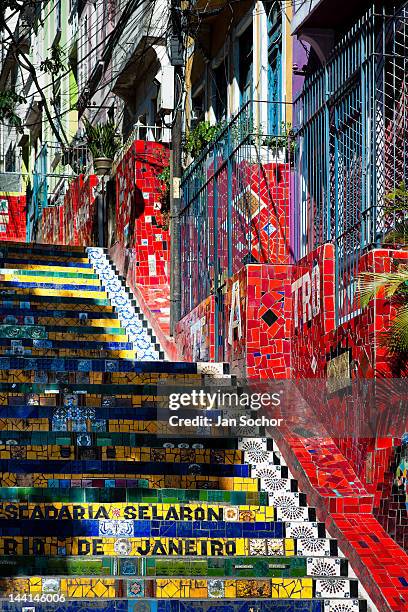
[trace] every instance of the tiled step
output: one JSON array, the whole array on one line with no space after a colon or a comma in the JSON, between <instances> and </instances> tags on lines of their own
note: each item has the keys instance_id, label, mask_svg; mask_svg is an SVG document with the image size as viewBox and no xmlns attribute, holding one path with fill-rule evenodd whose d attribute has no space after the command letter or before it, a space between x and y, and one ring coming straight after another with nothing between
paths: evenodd
<instances>
[{"instance_id":1,"label":"tiled step","mask_svg":"<svg viewBox=\"0 0 408 612\"><path fill-rule=\"evenodd\" d=\"M361 600L334 600L274 599L270 601L253 597L244 601L240 598L228 600L228 612L339 612L367 612L366 602ZM153 601L146 598L141 593L140 597L144 598L146 605L154 605L161 612L185 612L187 603L189 611L202 612L226 612L226 603L224 599L211 598L210 600L196 600L187 602L183 599L178 599L174 596L169 599L157 599ZM129 612L129 599L98 600L98 595L93 595L93 588L88 590L87 611L105 610L103 612ZM21 612L21 603L12 603L4 600L2 611L7 612ZM83 611L83 601L70 600L69 605L69 612ZM41 612L54 612L56 604L46 603L41 603ZM135 590L140 593L140 587L135 584Z\"/></svg>"},{"instance_id":2,"label":"tiled step","mask_svg":"<svg viewBox=\"0 0 408 612\"><path fill-rule=\"evenodd\" d=\"M80 340L60 340L40 339L24 338L20 339L4 338L0 338L0 354L5 355L23 355L27 357L53 357L51 356L62 357L101 358L101 357L129 359L134 360L136 353L131 342L116 342L88 341L85 343Z\"/></svg>"},{"instance_id":3,"label":"tiled step","mask_svg":"<svg viewBox=\"0 0 408 612\"><path fill-rule=\"evenodd\" d=\"M145 447L133 448L130 444L126 446L114 445L105 446L94 444L93 448L97 447L103 460L114 458L118 460L160 463L164 462L178 464L188 463L224 465L240 465L242 461L241 452L237 450L211 449L195 449L153 448ZM46 460L60 458L73 460L81 447L60 443L45 445L21 445L17 452L22 458ZM0 459L8 459L17 453L14 444L5 445L1 440L0 447ZM288 469L283 466L282 471Z\"/></svg>"},{"instance_id":4,"label":"tiled step","mask_svg":"<svg viewBox=\"0 0 408 612\"><path fill-rule=\"evenodd\" d=\"M44 276L58 274L75 274L84 275L84 277L94 277L95 273L93 267L90 263L81 263L69 261L64 264L62 263L55 262L54 265L41 263L36 264L28 263L23 259L12 259L11 257L4 261L0 260L0 274L7 274L15 272L16 274L29 275L31 274Z\"/></svg>"},{"instance_id":5,"label":"tiled step","mask_svg":"<svg viewBox=\"0 0 408 612\"><path fill-rule=\"evenodd\" d=\"M120 521L86 519L65 521L45 520L37 519L33 526L33 520L15 519L0 519L0 537L6 537L12 533L19 536L41 536L66 538L97 537L138 537L209 538L231 539L240 538L253 538L255 533L256 539L265 538L292 538L294 533L305 534L297 539L325 538L325 531L324 524L299 522L299 524L269 521L258 522L208 521L200 519L196 521L146 520L136 520L124 519Z\"/></svg>"},{"instance_id":6,"label":"tiled step","mask_svg":"<svg viewBox=\"0 0 408 612\"><path fill-rule=\"evenodd\" d=\"M12 269L40 271L59 271L63 272L68 271L77 271L81 273L88 273L93 274L95 273L92 265L86 257L81 260L76 260L72 261L68 259L64 261L60 261L49 259L42 259L35 263L35 257L29 260L21 256L21 254L9 254L6 260L0 258L0 265L4 270Z\"/></svg>"},{"instance_id":7,"label":"tiled step","mask_svg":"<svg viewBox=\"0 0 408 612\"><path fill-rule=\"evenodd\" d=\"M26 275L4 274L0 274L1 281L0 284L0 291L6 288L28 288L32 289L43 288L66 290L78 290L82 288L87 291L104 291L97 276L82 278L81 276L73 275L70 277L64 277L64 275L45 276L37 275Z\"/></svg>"},{"instance_id":8,"label":"tiled step","mask_svg":"<svg viewBox=\"0 0 408 612\"><path fill-rule=\"evenodd\" d=\"M296 578L308 576L321 577L327 576L334 578L348 577L348 562L344 559L321 557L314 558L294 557L259 557L255 558L239 557L230 558L208 557L198 560L190 558L181 558L152 556L146 559L140 558L120 558L118 563L113 557L97 558L72 557L68 559L61 559L53 557L45 557L19 556L18 561L2 556L0 560L0 575L33 576L37 574L56 577L81 575L120 576L126 577L133 576L172 577L233 577L258 578L269 577Z\"/></svg>"},{"instance_id":9,"label":"tiled step","mask_svg":"<svg viewBox=\"0 0 408 612\"><path fill-rule=\"evenodd\" d=\"M63 295L57 290L53 295L49 292L36 290L35 294L26 289L25 294L18 295L13 289L6 289L0 292L0 306L5 308L28 309L33 308L33 305L39 304L41 308L46 308L51 311L55 309L62 308L65 310L71 309L80 312L89 310L94 311L105 307L108 312L113 312L114 308L106 296L102 297L97 293L87 296L82 292L75 296Z\"/></svg>"},{"instance_id":10,"label":"tiled step","mask_svg":"<svg viewBox=\"0 0 408 612\"><path fill-rule=\"evenodd\" d=\"M113 486L131 488L137 486L138 481L143 480L150 488L168 488L172 487L181 488L189 488L199 490L204 488L211 489L218 489L223 488L227 490L246 491L258 491L258 482L254 479L244 477L212 476L199 475L161 474L154 475L137 473L137 467L130 474L127 468L120 472L115 468L113 472L105 472L103 477L99 476L100 470L99 462L89 461L88 469L73 473L69 473L67 469L58 473L20 471L16 473L10 471L4 472L0 487L31 486L38 487L63 488L77 486L103 488ZM295 500L293 494L285 493L285 495L276 496L277 505L280 498ZM92 468L96 462L95 472ZM44 465L42 469L48 469Z\"/></svg>"},{"instance_id":11,"label":"tiled step","mask_svg":"<svg viewBox=\"0 0 408 612\"><path fill-rule=\"evenodd\" d=\"M248 482L256 482L256 479L250 479L250 470L248 466L242 465L195 463L179 463L169 462L153 463L140 461L136 463L131 460L124 460L120 457L104 460L97 459L95 449L92 449L92 459L88 458L90 454L86 445L78 449L79 459L61 459L47 458L46 468L50 473L61 474L72 474L73 479L78 474L88 473L123 474L133 475L137 473L137 478L142 477L160 475L164 477L168 475L174 475L178 477L199 475L207 477L213 480L224 477L229 479L234 477L248 479ZM41 469L45 467L43 456L43 452L39 453L39 459L26 459L18 457L26 454L24 448L13 454L15 458L9 459L0 459L0 472L17 473L41 473ZM273 481L278 483L277 491L282 492L297 492L297 480L283 480ZM10 454L7 450L0 454Z\"/></svg>"},{"instance_id":12,"label":"tiled step","mask_svg":"<svg viewBox=\"0 0 408 612\"><path fill-rule=\"evenodd\" d=\"M155 600L161 612L178 612L179 598L196 611L211 601L211 609L246 612L270 609L289 612L354 612L367 609L345 559L340 558L336 539L331 539L285 464L275 442L265 439L262 427L257 438L239 438L239 432L207 430L207 437L192 427L180 433L168 429L168 394L175 388L202 388L209 365L164 362L164 355L137 302L102 249L31 248L8 245L0 261L0 463L0 580L1 607L9 606L8 592L64 596L68 603L60 612L72 611L76 599L83 609L97 609L101 600L108 611L113 604L116 612L131 599ZM228 369L215 364L210 368L220 381L229 377ZM222 412L218 406L202 413L217 418ZM186 409L182 416L195 416L196 412ZM40 600L41 612L48 604Z\"/></svg>"},{"instance_id":13,"label":"tiled step","mask_svg":"<svg viewBox=\"0 0 408 612\"><path fill-rule=\"evenodd\" d=\"M199 490L170 488L149 489L145 481L131 487L124 488L123 483L120 487L94 488L81 487L54 489L56 490L30 487L6 488L0 488L0 502L7 503L37 503L44 504L54 503L99 504L113 504L112 511L120 503L149 505L153 504L189 504L223 504L235 506L270 506L267 492L255 491L253 492L203 489ZM315 510L306 506L306 497L301 495L297 499L298 507L305 509L305 520L316 520Z\"/></svg>"},{"instance_id":14,"label":"tiled step","mask_svg":"<svg viewBox=\"0 0 408 612\"><path fill-rule=\"evenodd\" d=\"M38 269L33 269L33 266L25 267L22 266L13 268L8 265L0 269L0 277L3 277L1 281L19 280L22 282L49 282L50 279L61 279L62 283L66 279L73 279L79 282L83 280L95 285L99 279L98 275L91 269L70 268L62 266L59 268L50 266L42 267L38 266ZM36 279L46 279L44 281Z\"/></svg>"},{"instance_id":15,"label":"tiled step","mask_svg":"<svg viewBox=\"0 0 408 612\"><path fill-rule=\"evenodd\" d=\"M66 258L70 260L78 258L83 258L85 254L85 249L82 247L56 245L52 245L52 249L49 246L36 244L25 245L16 243L7 243L9 244L2 243L0 248L1 258L8 260L10 256L17 254L29 263L36 257L55 257L57 261L62 258Z\"/></svg>"},{"instance_id":16,"label":"tiled step","mask_svg":"<svg viewBox=\"0 0 408 612\"><path fill-rule=\"evenodd\" d=\"M10 542L10 537L0 537L0 555L24 555L33 554L37 556L57 554L62 557L67 556L93 556L103 554L114 557L127 556L134 557L156 555L164 556L169 555L202 557L215 556L248 556L252 557L275 556L298 556L310 558L323 556L334 557L338 555L337 540L325 538L309 540L304 538L244 537L239 538L231 537L212 538L195 536L186 538L182 536L178 538L154 536L145 538L141 537L120 536L116 533L112 536L91 536L86 538L76 537L64 537L62 544L58 536L50 536L40 541L34 530L32 535L28 536L14 535L14 542Z\"/></svg>"},{"instance_id":17,"label":"tiled step","mask_svg":"<svg viewBox=\"0 0 408 612\"><path fill-rule=\"evenodd\" d=\"M74 578L53 578L58 584L58 591L67 598L82 598L87 596L90 589L94 597L111 599L125 597L131 593L133 588L140 596L154 598L173 598L202 600L209 597L223 598L227 600L238 598L242 600L254 598L291 600L296 599L310 599L314 598L325 599L330 597L332 602L358 598L357 587L357 581L344 578L275 578L253 579L250 583L233 578L226 580L219 578L217 580L188 578L183 579L171 578L140 578L137 582L133 579L124 578L115 580L111 578L100 577L93 579L89 586L89 580ZM19 579L11 582L15 589L15 593L38 593L38 588L43 586L41 576L30 580ZM0 579L0 595L6 596L8 592L7 584L2 584ZM52 579L48 579L49 585ZM359 606L354 610L360 610Z\"/></svg>"},{"instance_id":18,"label":"tiled step","mask_svg":"<svg viewBox=\"0 0 408 612\"><path fill-rule=\"evenodd\" d=\"M43 326L48 328L61 325L68 328L88 327L101 328L108 327L120 328L120 323L116 318L103 317L103 315L91 318L87 317L86 319L78 316L74 317L54 316L50 316L51 312L46 316L39 316L35 313L30 315L26 314L20 317L12 317L9 315L4 316L2 322L5 325L25 325L30 324L38 326Z\"/></svg>"},{"instance_id":19,"label":"tiled step","mask_svg":"<svg viewBox=\"0 0 408 612\"><path fill-rule=\"evenodd\" d=\"M133 451L142 445L148 450L153 449L158 452L173 448L182 450L191 449L213 449L217 450L235 449L235 439L211 438L204 440L200 438L189 438L187 442L179 443L178 439L169 442L169 438L156 435L152 436L144 435L143 440L135 433L117 431L113 432L105 431L94 431L85 433L90 435L93 447L130 447ZM12 446L21 446L40 445L44 447L48 445L54 445L60 447L72 446L78 449L78 439L84 432L69 431L28 431L8 431L7 435L1 434L1 449L8 449ZM78 429L73 423L71 428Z\"/></svg>"}]
</instances>

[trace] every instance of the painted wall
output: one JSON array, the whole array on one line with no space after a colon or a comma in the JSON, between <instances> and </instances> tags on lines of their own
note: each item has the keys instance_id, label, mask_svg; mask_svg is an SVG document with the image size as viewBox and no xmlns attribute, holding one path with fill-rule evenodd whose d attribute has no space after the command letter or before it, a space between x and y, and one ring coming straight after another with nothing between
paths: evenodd
<instances>
[{"instance_id":1,"label":"painted wall","mask_svg":"<svg viewBox=\"0 0 408 612\"><path fill-rule=\"evenodd\" d=\"M168 216L161 207L165 207L162 196L164 185L158 176L169 163L169 152L167 147L159 143L139 140L133 142L118 167L116 173L116 241L110 249L110 254L118 269L134 292L145 314L168 356L178 357L174 343L170 338L170 298L169 275L170 239L168 225L169 221Z\"/></svg>"},{"instance_id":2,"label":"painted wall","mask_svg":"<svg viewBox=\"0 0 408 612\"><path fill-rule=\"evenodd\" d=\"M251 264L243 268L226 283L224 294L224 307L218 318L218 336L224 344L225 361L230 362L232 374L254 378L289 378L291 361L290 350L291 310L291 280L292 270L290 265L261 265ZM196 357L203 361L214 360L215 350L215 296L210 296L177 324L176 341L180 353L186 361L194 361Z\"/></svg>"},{"instance_id":3,"label":"painted wall","mask_svg":"<svg viewBox=\"0 0 408 612\"><path fill-rule=\"evenodd\" d=\"M19 194L15 195L0 193L0 240L5 241L11 241L24 242L26 239L26 196Z\"/></svg>"},{"instance_id":4,"label":"painted wall","mask_svg":"<svg viewBox=\"0 0 408 612\"><path fill-rule=\"evenodd\" d=\"M39 222L39 242L50 244L60 244L84 246L91 246L95 244L96 206L96 187L99 179L94 175L85 176L80 175L71 181L66 192L61 206L46 207L42 210Z\"/></svg>"}]
</instances>

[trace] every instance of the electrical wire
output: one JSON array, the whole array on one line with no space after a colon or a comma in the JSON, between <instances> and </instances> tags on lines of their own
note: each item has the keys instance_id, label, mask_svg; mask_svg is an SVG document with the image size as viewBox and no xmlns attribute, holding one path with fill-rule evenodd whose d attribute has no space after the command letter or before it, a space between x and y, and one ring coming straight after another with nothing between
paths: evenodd
<instances>
[{"instance_id":1,"label":"electrical wire","mask_svg":"<svg viewBox=\"0 0 408 612\"><path fill-rule=\"evenodd\" d=\"M139 59L139 66L144 53L151 28L151 24L154 12L154 7L156 3L156 0L152 0L153 2L153 8L150 13L149 25L147 30L147 34L144 41L144 45L140 60ZM120 74L120 68L117 72L109 81L103 83L103 84L91 93L94 95L99 91L103 89L109 85L117 79L118 74ZM74 110L70 108L65 110L60 113L53 115L52 119L58 120ZM30 124L26 124L26 126L31 128L37 125L42 124L42 120L37 122L33 122ZM141 15L140 13L135 15L134 19L131 23L136 23L140 19ZM166 31L168 27L168 24L165 24L162 33L161 31L162 36ZM99 108L103 106L104 102L108 96L113 92L109 92L102 103ZM60 79L69 74L69 71L58 77ZM167 9L164 9L160 16L163 17ZM148 6L144 12L146 15L148 10L152 7ZM85 58L90 56L90 53L85 56L81 59L85 61ZM135 7L138 8L142 5L142 2ZM50 86L50 84L44 87L43 90ZM165 56L163 54L162 58ZM98 107L94 107L97 109Z\"/></svg>"}]
</instances>

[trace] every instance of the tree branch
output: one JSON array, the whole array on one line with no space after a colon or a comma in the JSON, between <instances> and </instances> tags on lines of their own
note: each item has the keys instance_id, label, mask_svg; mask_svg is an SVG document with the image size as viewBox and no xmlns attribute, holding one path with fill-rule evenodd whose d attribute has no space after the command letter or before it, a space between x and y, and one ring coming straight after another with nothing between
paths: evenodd
<instances>
[{"instance_id":1,"label":"tree branch","mask_svg":"<svg viewBox=\"0 0 408 612\"><path fill-rule=\"evenodd\" d=\"M64 130L61 127L65 141L63 140L59 131L54 121L48 106L47 100L38 80L35 67L27 56L27 54L21 51L17 52L15 48L13 51L13 55L17 63L21 65L24 69L28 71L32 78L38 93L41 99L45 113L55 137L60 145L64 148L68 145L68 140ZM4 27L11 38L15 42L14 36L9 27L5 22ZM22 61L24 58L24 64Z\"/></svg>"}]
</instances>

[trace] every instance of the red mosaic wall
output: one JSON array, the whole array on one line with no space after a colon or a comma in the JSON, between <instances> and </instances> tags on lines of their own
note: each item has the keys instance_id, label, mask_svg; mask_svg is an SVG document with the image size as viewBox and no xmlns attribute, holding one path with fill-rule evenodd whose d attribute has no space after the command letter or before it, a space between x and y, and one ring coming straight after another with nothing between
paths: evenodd
<instances>
[{"instance_id":1,"label":"red mosaic wall","mask_svg":"<svg viewBox=\"0 0 408 612\"><path fill-rule=\"evenodd\" d=\"M176 329L176 339L178 350L184 361L190 362L197 361L215 361L215 300L213 295L211 295L177 324Z\"/></svg>"},{"instance_id":2,"label":"red mosaic wall","mask_svg":"<svg viewBox=\"0 0 408 612\"><path fill-rule=\"evenodd\" d=\"M67 191L64 197L64 201L63 206L64 210L63 221L63 236L64 244L69 245L77 245L78 236L76 220L80 199L80 194L83 188L84 182L84 175L80 175L71 182Z\"/></svg>"},{"instance_id":3,"label":"red mosaic wall","mask_svg":"<svg viewBox=\"0 0 408 612\"><path fill-rule=\"evenodd\" d=\"M98 177L94 175L86 176L80 175L71 181L64 197L63 205L58 207L47 207L42 210L39 226L39 241L48 244L60 244L84 246L90 246L94 244L96 216L95 197L95 188L98 183Z\"/></svg>"},{"instance_id":4,"label":"red mosaic wall","mask_svg":"<svg viewBox=\"0 0 408 612\"><path fill-rule=\"evenodd\" d=\"M245 267L237 274L227 281L224 297L224 310L219 317L219 323L224 326L218 331L224 342L224 360L230 363L232 373L253 378L290 378L290 346L291 316L290 299L292 266L283 265L279 266L251 264ZM214 296L211 296L180 321L177 327L177 345L185 361L194 361L194 355L199 355L201 361L214 360L215 350L215 303ZM198 333L200 326L203 331Z\"/></svg>"},{"instance_id":5,"label":"red mosaic wall","mask_svg":"<svg viewBox=\"0 0 408 612\"><path fill-rule=\"evenodd\" d=\"M218 175L217 184L218 229L220 236L218 243L218 255L222 269L228 269L227 234L227 209L232 197L232 208L231 217L233 221L232 269L239 271L242 265L242 253L246 251L248 240L248 224L251 237L251 255L258 263L290 263L290 252L288 246L289 222L289 206L290 168L288 164L265 163L250 163L245 159L236 162L232 176L231 197L228 192L228 178L226 169ZM213 196L211 184L208 197L209 217L212 218ZM209 174L213 173L210 167Z\"/></svg>"},{"instance_id":6,"label":"red mosaic wall","mask_svg":"<svg viewBox=\"0 0 408 612\"><path fill-rule=\"evenodd\" d=\"M127 274L129 282L149 286L168 285L169 281L168 261L170 252L169 243L168 219L162 214L160 198L163 183L156 177L168 163L169 157L168 149L159 143L140 141L135 141L130 148L117 168L116 178L117 194L116 223L116 237L118 245L123 248L123 259L121 268L127 267ZM127 255L128 261L123 261Z\"/></svg>"},{"instance_id":7,"label":"red mosaic wall","mask_svg":"<svg viewBox=\"0 0 408 612\"><path fill-rule=\"evenodd\" d=\"M64 206L45 207L42 211L41 222L39 226L39 234L38 238L39 242L47 244L64 244Z\"/></svg>"},{"instance_id":8,"label":"red mosaic wall","mask_svg":"<svg viewBox=\"0 0 408 612\"><path fill-rule=\"evenodd\" d=\"M82 246L88 246L95 243L96 207L96 195L95 193L98 182L98 177L95 175L90 175L85 178L79 194L77 213L75 217L75 223L77 234L77 240L75 244Z\"/></svg>"},{"instance_id":9,"label":"red mosaic wall","mask_svg":"<svg viewBox=\"0 0 408 612\"><path fill-rule=\"evenodd\" d=\"M0 240L7 241L26 242L26 199L25 195L20 195L0 194Z\"/></svg>"},{"instance_id":10,"label":"red mosaic wall","mask_svg":"<svg viewBox=\"0 0 408 612\"><path fill-rule=\"evenodd\" d=\"M170 239L168 225L168 216L162 212L162 194L164 185L157 177L169 163L169 152L167 147L159 143L138 140L134 142L117 168L116 177L117 203L116 208L116 242L110 250L110 254L118 269L125 278L135 294L158 339L169 356L177 357L177 352L173 340L169 338L170 328L170 298L169 275Z\"/></svg>"}]
</instances>

